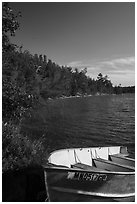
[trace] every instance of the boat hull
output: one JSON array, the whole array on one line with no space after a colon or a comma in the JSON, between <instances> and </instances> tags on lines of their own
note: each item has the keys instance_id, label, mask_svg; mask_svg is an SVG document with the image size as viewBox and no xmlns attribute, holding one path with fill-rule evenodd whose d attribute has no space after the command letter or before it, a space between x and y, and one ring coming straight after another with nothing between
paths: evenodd
<instances>
[{"instance_id":1,"label":"boat hull","mask_svg":"<svg viewBox=\"0 0 137 204\"><path fill-rule=\"evenodd\" d=\"M94 202L99 201L97 202L117 201L126 202L126 201L130 202L135 200L135 173L133 172L119 172L97 171L91 171L67 168L50 167L46 166L48 167L45 167L45 178L48 195L51 202L77 202L81 201L86 202L86 201L90 202L90 201Z\"/></svg>"}]
</instances>

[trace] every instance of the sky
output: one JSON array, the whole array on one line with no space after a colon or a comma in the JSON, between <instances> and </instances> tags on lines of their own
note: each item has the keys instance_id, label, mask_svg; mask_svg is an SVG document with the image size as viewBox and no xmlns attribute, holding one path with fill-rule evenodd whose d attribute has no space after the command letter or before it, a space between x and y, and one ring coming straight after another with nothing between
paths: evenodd
<instances>
[{"instance_id":1,"label":"sky","mask_svg":"<svg viewBox=\"0 0 137 204\"><path fill-rule=\"evenodd\" d=\"M34 2L10 2L10 5L15 12L21 11L23 17L19 18L20 28L16 31L16 35L10 40L18 45L22 45L24 50L28 50L32 54L43 54L47 55L47 58L60 65L67 65L80 70L87 67L87 75L95 79L100 72L104 75L108 75L109 78L114 85L130 86L135 85L135 4L132 2L87 2L88 3L80 2L40 2L42 3Z\"/></svg>"}]
</instances>

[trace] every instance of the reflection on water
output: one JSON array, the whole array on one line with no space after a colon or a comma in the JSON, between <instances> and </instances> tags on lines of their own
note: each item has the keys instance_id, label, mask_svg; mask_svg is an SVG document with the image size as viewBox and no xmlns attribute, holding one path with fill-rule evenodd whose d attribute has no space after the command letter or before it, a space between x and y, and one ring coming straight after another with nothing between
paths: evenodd
<instances>
[{"instance_id":1,"label":"reflection on water","mask_svg":"<svg viewBox=\"0 0 137 204\"><path fill-rule=\"evenodd\" d=\"M55 149L73 147L101 146L114 145L123 145L128 146L129 151L134 158L135 149L134 145L135 145L135 94L126 94L124 95L96 96L77 98L59 99L52 101L48 102L45 115L46 119L47 135L51 149Z\"/></svg>"}]
</instances>

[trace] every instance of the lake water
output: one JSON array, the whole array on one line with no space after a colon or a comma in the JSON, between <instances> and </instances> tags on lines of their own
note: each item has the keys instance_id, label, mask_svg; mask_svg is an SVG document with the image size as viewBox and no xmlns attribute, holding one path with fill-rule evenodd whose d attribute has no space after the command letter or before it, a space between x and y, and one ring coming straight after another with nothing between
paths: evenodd
<instances>
[{"instance_id":1,"label":"lake water","mask_svg":"<svg viewBox=\"0 0 137 204\"><path fill-rule=\"evenodd\" d=\"M133 158L135 155L135 94L125 94L121 95L114 95L94 96L79 98L75 98L59 99L48 101L46 108L43 109L43 113L45 116L46 131L47 133L46 135L48 139L48 145L52 151L53 150L62 148L83 147L106 146L119 145L123 145L127 146L130 153Z\"/></svg>"}]
</instances>

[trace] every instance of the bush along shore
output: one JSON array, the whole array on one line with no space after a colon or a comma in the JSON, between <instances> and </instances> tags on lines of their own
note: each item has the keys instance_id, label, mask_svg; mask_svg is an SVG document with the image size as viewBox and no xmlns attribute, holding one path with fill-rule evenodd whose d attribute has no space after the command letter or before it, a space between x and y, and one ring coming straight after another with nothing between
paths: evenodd
<instances>
[{"instance_id":1,"label":"bush along shore","mask_svg":"<svg viewBox=\"0 0 137 204\"><path fill-rule=\"evenodd\" d=\"M23 48L11 43L10 37L15 35L15 31L20 27L18 22L21 15L20 13L15 14L13 10L9 6L6 1L2 6L2 65L2 161L3 183L3 201L44 201L46 195L42 192L45 192L45 188L42 168L41 166L46 163L47 152L51 150L47 143L46 138L46 129L42 131L39 131L38 137L33 137L33 135L22 130L22 122L25 117L32 117L32 111L38 108L42 104L46 104L44 101L57 98L78 97L92 95L112 94L133 93L135 92L135 87L123 87L120 85L113 87L111 81L107 75L103 76L100 72L95 80L87 75L87 67L80 70L65 66L60 66L48 59L46 55L39 55L37 54L33 55L27 51L22 51Z\"/></svg>"}]
</instances>

